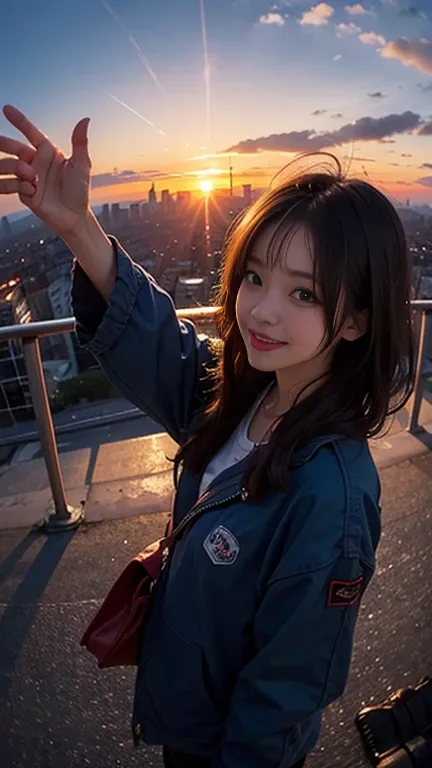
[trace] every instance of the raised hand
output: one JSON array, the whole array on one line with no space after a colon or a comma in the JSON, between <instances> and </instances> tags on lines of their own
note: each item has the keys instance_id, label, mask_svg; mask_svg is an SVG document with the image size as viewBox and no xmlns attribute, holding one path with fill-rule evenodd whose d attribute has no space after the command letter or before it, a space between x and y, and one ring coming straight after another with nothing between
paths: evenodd
<instances>
[{"instance_id":1,"label":"raised hand","mask_svg":"<svg viewBox=\"0 0 432 768\"><path fill-rule=\"evenodd\" d=\"M0 159L0 194L18 194L20 200L46 224L57 235L64 237L76 231L88 216L91 162L88 152L88 133L89 118L84 118L77 123L72 134L72 154L69 158L17 108L7 105L2 110L8 121L18 129L30 144L0 135L0 151L11 156Z\"/></svg>"}]
</instances>

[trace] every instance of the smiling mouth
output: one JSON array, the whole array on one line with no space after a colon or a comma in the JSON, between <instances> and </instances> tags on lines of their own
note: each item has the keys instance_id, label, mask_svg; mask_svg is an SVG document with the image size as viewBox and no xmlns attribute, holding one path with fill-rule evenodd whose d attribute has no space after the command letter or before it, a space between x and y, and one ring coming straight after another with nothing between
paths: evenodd
<instances>
[{"instance_id":1,"label":"smiling mouth","mask_svg":"<svg viewBox=\"0 0 432 768\"><path fill-rule=\"evenodd\" d=\"M287 345L287 343L274 340L264 335L257 334L253 331L249 329L249 333L250 341L251 345L256 349L262 351L270 351L274 350L279 349Z\"/></svg>"},{"instance_id":2,"label":"smiling mouth","mask_svg":"<svg viewBox=\"0 0 432 768\"><path fill-rule=\"evenodd\" d=\"M250 334L260 341L264 343L266 343L276 345L282 345L286 343L272 338L265 335L259 334L249 329Z\"/></svg>"}]
</instances>

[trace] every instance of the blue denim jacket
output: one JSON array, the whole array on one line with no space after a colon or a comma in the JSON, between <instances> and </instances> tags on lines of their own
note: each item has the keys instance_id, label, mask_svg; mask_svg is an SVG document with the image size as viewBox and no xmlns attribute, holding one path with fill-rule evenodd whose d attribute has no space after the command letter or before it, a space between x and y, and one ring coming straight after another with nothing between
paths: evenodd
<instances>
[{"instance_id":1,"label":"blue denim jacket","mask_svg":"<svg viewBox=\"0 0 432 768\"><path fill-rule=\"evenodd\" d=\"M181 474L173 512L177 524L194 505L202 508L202 515L180 540L157 585L152 610L143 641L136 683L133 719L134 734L147 742L211 758L213 768L289 768L317 744L322 710L343 693L348 677L355 625L361 597L372 576L380 533L379 480L367 443L327 435L292 456L289 492L267 491L258 503L249 500L242 484L244 461L223 471L198 500L199 479L186 471ZM211 354L206 339L198 338L192 322L178 322L170 296L112 240L117 257L117 278L108 307L77 264L74 268L72 298L80 342L95 355L106 373L123 395L157 421L179 443L202 405L205 385L205 366Z\"/></svg>"}]
</instances>

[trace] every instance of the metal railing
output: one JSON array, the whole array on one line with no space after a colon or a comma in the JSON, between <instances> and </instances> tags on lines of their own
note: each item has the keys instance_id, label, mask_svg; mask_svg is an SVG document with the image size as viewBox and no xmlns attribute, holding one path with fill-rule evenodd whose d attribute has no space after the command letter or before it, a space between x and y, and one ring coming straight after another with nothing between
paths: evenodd
<instances>
[{"instance_id":1,"label":"metal railing","mask_svg":"<svg viewBox=\"0 0 432 768\"><path fill-rule=\"evenodd\" d=\"M0 342L19 339L22 343L25 363L39 435L52 494L52 511L40 526L47 532L65 531L78 526L83 519L82 508L73 508L68 504L61 470L53 423L41 359L39 339L56 334L75 332L75 317L61 319L13 325L0 328ZM425 377L432 376L432 370L426 369L426 340L427 320L432 311L432 300L416 300L411 302L412 309L420 314L420 320L414 393L407 430L413 433L419 430L418 420L423 394ZM196 322L212 322L216 307L201 307L175 310L179 319L190 319Z\"/></svg>"}]
</instances>

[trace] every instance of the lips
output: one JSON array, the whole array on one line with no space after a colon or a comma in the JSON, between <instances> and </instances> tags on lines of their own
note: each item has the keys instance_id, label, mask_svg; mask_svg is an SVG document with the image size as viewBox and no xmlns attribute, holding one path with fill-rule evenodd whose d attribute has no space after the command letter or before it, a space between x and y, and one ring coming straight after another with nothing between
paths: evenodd
<instances>
[{"instance_id":1,"label":"lips","mask_svg":"<svg viewBox=\"0 0 432 768\"><path fill-rule=\"evenodd\" d=\"M278 341L269 337L265 334L258 334L253 331L249 328L250 341L253 347L261 351L269 351L273 350L278 349L286 345L287 343Z\"/></svg>"}]
</instances>

